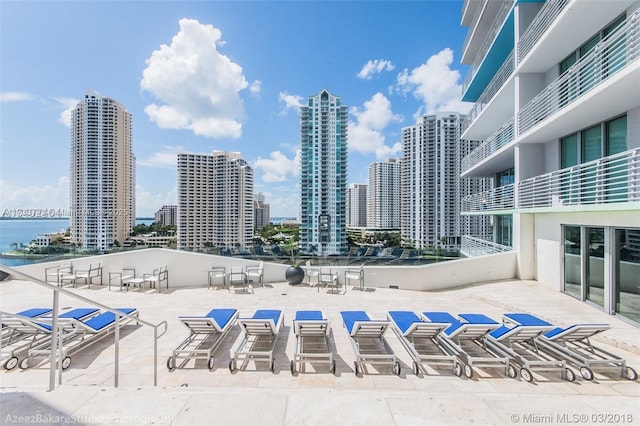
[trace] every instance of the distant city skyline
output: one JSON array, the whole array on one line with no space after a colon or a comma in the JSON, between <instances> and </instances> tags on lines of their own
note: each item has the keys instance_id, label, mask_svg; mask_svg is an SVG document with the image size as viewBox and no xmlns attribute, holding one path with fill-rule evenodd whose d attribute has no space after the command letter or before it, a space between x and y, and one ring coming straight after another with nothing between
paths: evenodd
<instances>
[{"instance_id":1,"label":"distant city skyline","mask_svg":"<svg viewBox=\"0 0 640 426\"><path fill-rule=\"evenodd\" d=\"M444 110L465 113L472 105L461 101L461 85L468 66L459 64L465 29L459 25L463 1L342 2L336 14L336 2L164 2L151 4L144 2L66 2L60 3L0 2L0 209L69 209L69 139L70 111L90 88L125 105L133 116L133 151L136 157L136 217L151 217L164 205L176 204L177 152L209 153L215 150L240 152L255 171L255 190L264 194L274 216L298 217L300 201L299 172L299 107L310 96L325 87L339 94L348 106L349 162L348 183L366 183L368 164L400 155L401 128L413 124L420 115ZM309 15L317 22L330 20L335 31L305 31Z\"/></svg>"}]
</instances>

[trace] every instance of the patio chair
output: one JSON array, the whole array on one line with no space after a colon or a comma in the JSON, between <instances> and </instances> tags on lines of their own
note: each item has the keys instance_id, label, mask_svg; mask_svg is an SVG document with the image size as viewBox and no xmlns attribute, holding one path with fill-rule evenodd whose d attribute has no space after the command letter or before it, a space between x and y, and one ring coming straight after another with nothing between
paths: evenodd
<instances>
[{"instance_id":1,"label":"patio chair","mask_svg":"<svg viewBox=\"0 0 640 426\"><path fill-rule=\"evenodd\" d=\"M338 273L334 272L330 269L326 269L320 268L318 275L318 293L321 285L322 286L328 287L331 292L339 292L339 282ZM345 292L346 295L346 289Z\"/></svg>"},{"instance_id":2,"label":"patio chair","mask_svg":"<svg viewBox=\"0 0 640 426\"><path fill-rule=\"evenodd\" d=\"M69 261L68 263L45 268L45 281L50 283L53 278L55 283L59 286L61 286L61 282L60 280L62 276L69 275L73 275L73 264Z\"/></svg>"},{"instance_id":3,"label":"patio chair","mask_svg":"<svg viewBox=\"0 0 640 426\"><path fill-rule=\"evenodd\" d=\"M260 264L254 265L248 265L245 269L246 279L251 282L259 282L263 288L264 286L264 279L263 262L258 263Z\"/></svg>"},{"instance_id":4,"label":"patio chair","mask_svg":"<svg viewBox=\"0 0 640 426\"><path fill-rule=\"evenodd\" d=\"M238 318L237 322L244 334L242 338L239 342L231 351L231 358L229 364L229 369L232 373L238 370L238 361L243 359L243 368L251 360L266 360L270 371L274 372L275 368L275 359L273 355L278 336L281 330L284 319L284 315L281 310L257 310L251 318Z\"/></svg>"},{"instance_id":5,"label":"patio chair","mask_svg":"<svg viewBox=\"0 0 640 426\"><path fill-rule=\"evenodd\" d=\"M344 325L349 335L353 351L356 358L354 362L354 374L359 377L361 372L365 372L364 363L376 364L391 365L393 373L399 376L401 373L401 365L394 352L384 336L390 324L388 320L371 320L365 311L340 311Z\"/></svg>"},{"instance_id":6,"label":"patio chair","mask_svg":"<svg viewBox=\"0 0 640 426\"><path fill-rule=\"evenodd\" d=\"M618 371L622 377L631 380L635 380L639 377L635 369L626 365L626 360L600 347L594 345L590 342L590 338L609 329L611 325L605 324L574 324L567 327L556 327L532 314L522 313L509 313L504 315L504 320L521 325L544 324L551 326L551 329L537 338L536 343L543 351L560 357L578 368L583 378L587 380L593 380L596 372Z\"/></svg>"},{"instance_id":7,"label":"patio chair","mask_svg":"<svg viewBox=\"0 0 640 426\"><path fill-rule=\"evenodd\" d=\"M316 284L317 286L319 271L320 273L320 268L311 266L311 260L307 260L304 267L302 268L304 269L306 282L310 285Z\"/></svg>"},{"instance_id":8,"label":"patio chair","mask_svg":"<svg viewBox=\"0 0 640 426\"><path fill-rule=\"evenodd\" d=\"M226 287L226 278L227 276L226 271L226 267L222 266L210 266L210 269L206 272L208 272L208 287L210 288L214 286L217 281L221 281L222 288Z\"/></svg>"},{"instance_id":9,"label":"patio chair","mask_svg":"<svg viewBox=\"0 0 640 426\"><path fill-rule=\"evenodd\" d=\"M69 274L64 274L58 279L62 283L68 282L73 284L74 287L77 287L78 280L83 280L86 285L90 288L94 278L100 278L100 285L102 285L102 275L103 275L101 262L96 264L90 264L89 269L83 270L76 270Z\"/></svg>"},{"instance_id":10,"label":"patio chair","mask_svg":"<svg viewBox=\"0 0 640 426\"><path fill-rule=\"evenodd\" d=\"M168 291L168 266L164 266L157 269L150 273L143 274L143 285L148 282L150 288L158 288L158 292L161 292L162 281L166 282L166 287Z\"/></svg>"},{"instance_id":11,"label":"patio chair","mask_svg":"<svg viewBox=\"0 0 640 426\"><path fill-rule=\"evenodd\" d=\"M296 372L301 370L304 363L328 363L330 372L335 375L336 367L336 362L330 349L329 338L331 331L329 320L324 317L322 311L297 311L293 324L293 328L296 341L296 347L294 356L290 363L291 370L291 374L296 374Z\"/></svg>"},{"instance_id":12,"label":"patio chair","mask_svg":"<svg viewBox=\"0 0 640 426\"><path fill-rule=\"evenodd\" d=\"M140 278L136 278L136 272L135 268L124 268L120 271L109 272L108 288L110 291L112 282L114 282L118 284L121 292L124 286L128 291L130 286L132 285L131 280L135 280L140 280ZM136 284L136 281L132 284Z\"/></svg>"},{"instance_id":13,"label":"patio chair","mask_svg":"<svg viewBox=\"0 0 640 426\"><path fill-rule=\"evenodd\" d=\"M364 264L357 268L350 268L346 269L344 274L345 282L345 288L350 282L350 281L354 280L358 281L358 287L361 291L365 291L364 282ZM346 287L345 290L346 293Z\"/></svg>"},{"instance_id":14,"label":"patio chair","mask_svg":"<svg viewBox=\"0 0 640 426\"><path fill-rule=\"evenodd\" d=\"M181 322L189 331L189 335L174 349L172 354L167 361L167 367L169 371L179 368L183 368L189 360L203 359L207 361L208 370L212 370L214 366L214 358L213 354L234 326L238 315L238 310L233 308L229 309L213 308L206 315L201 317L195 316L181 316L178 318ZM178 360L183 360L179 365Z\"/></svg>"},{"instance_id":15,"label":"patio chair","mask_svg":"<svg viewBox=\"0 0 640 426\"><path fill-rule=\"evenodd\" d=\"M227 275L227 279L228 291L231 292L232 288L239 284L242 285L242 289L243 293L248 293L250 289L253 294L253 287L249 283L247 278L247 274L245 268L241 267L231 267L230 271Z\"/></svg>"},{"instance_id":16,"label":"patio chair","mask_svg":"<svg viewBox=\"0 0 640 426\"><path fill-rule=\"evenodd\" d=\"M394 332L413 360L412 366L414 375L426 374L425 364L432 366L449 366L454 372L457 361L456 356L448 354L438 343L438 336L451 325L449 323L431 322L424 321L416 313L409 311L388 311L388 318L391 322L391 327Z\"/></svg>"}]
</instances>

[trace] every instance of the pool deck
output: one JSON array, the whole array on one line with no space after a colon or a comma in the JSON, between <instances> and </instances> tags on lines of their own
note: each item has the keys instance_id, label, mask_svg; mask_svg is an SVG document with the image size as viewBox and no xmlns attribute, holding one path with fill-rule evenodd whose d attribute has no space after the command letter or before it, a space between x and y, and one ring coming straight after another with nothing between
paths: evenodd
<instances>
[{"instance_id":1,"label":"pool deck","mask_svg":"<svg viewBox=\"0 0 640 426\"><path fill-rule=\"evenodd\" d=\"M112 335L73 356L71 367L63 373L63 384L48 393L49 366L46 362L33 368L0 372L0 423L94 424L251 425L435 425L443 424L508 425L525 423L640 424L640 381L630 381L617 376L596 374L594 381L586 381L580 376L571 384L554 372L535 374L533 383L507 377L500 370L477 370L473 379L455 377L449 369L433 370L422 376L413 375L410 356L390 329L386 337L402 364L402 374L395 376L388 367L367 367L366 374L356 378L353 368L354 354L339 312L345 310L365 310L372 319L385 319L388 310L435 311L482 313L499 321L505 312L530 312L558 326L580 323L611 323L611 329L595 337L592 342L625 358L628 365L640 371L640 328L534 281L505 281L438 292L418 292L378 288L362 291L350 289L343 295L305 285L291 286L285 283L269 283L264 287L254 286L254 293L245 294L224 289L191 288L175 289L159 294L151 290L122 292L98 285L70 290L109 306L138 308L142 320L157 323L167 320L168 332L158 340L158 387L153 387L153 329L129 323L121 329L119 388L113 388L114 354ZM241 334L237 325L215 353L214 370L208 371L205 360L191 361L183 367L169 372L165 362L174 349L189 333L177 319L181 315L203 315L215 308L238 308L241 317L250 317L256 309L281 309L284 313L284 323L276 347L275 373L263 362L251 363L233 374L228 370L229 351ZM321 310L330 321L337 365L335 376L323 365L308 366L307 370L292 377L289 365L296 348L292 322L297 310ZM30 282L13 280L0 283L1 310L12 312L35 306L51 306L52 292ZM61 308L87 305L64 295L60 299Z\"/></svg>"}]
</instances>

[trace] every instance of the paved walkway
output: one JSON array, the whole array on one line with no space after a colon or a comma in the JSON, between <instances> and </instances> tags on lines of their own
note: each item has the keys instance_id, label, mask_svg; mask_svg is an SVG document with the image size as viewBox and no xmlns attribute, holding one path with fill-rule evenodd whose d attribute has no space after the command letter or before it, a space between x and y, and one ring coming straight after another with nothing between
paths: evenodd
<instances>
[{"instance_id":1,"label":"paved walkway","mask_svg":"<svg viewBox=\"0 0 640 426\"><path fill-rule=\"evenodd\" d=\"M369 368L361 378L353 375L353 352L339 313L343 310L366 310L372 318L385 318L388 310L479 312L499 320L505 312L531 312L559 326L574 323L609 323L613 327L593 341L625 358L636 370L640 370L640 329L616 317L608 315L534 281L511 281L467 287L449 291L424 293L387 289L349 290L344 294L329 294L326 289L277 283L255 288L253 295L202 288L171 290L167 293L107 291L106 287L79 288L72 291L113 307L138 307L142 319L155 323L165 320L169 323L167 334L158 341L158 387L153 387L152 329L129 324L121 330L119 388L113 388L114 346L110 337L73 356L71 367L63 373L63 384L53 392L47 392L49 371L47 362L33 368L0 373L0 424L30 423L69 424L275 425L409 425L440 424L510 425L523 423L640 424L640 381L633 382L614 376L597 375L594 381L565 382L555 373L536 375L533 383L505 377L501 371L479 370L473 379L456 378L449 370L433 370L419 378L412 373L410 357L392 332L386 337L401 360L403 369L398 378L387 367ZM237 327L217 352L212 372L203 360L169 372L165 366L168 355L189 333L176 318L181 315L202 315L215 307L236 307L242 316L251 316L256 309L282 309L286 318L276 349L275 373L269 372L265 362L251 363L233 375L228 369L229 350L241 333ZM333 325L333 345L338 358L335 377L322 364L292 377L288 365L296 349L291 320L297 310L321 309ZM1 310L12 312L30 307L51 305L51 292L29 282L11 281L0 283ZM61 297L61 307L85 306L68 297Z\"/></svg>"}]
</instances>

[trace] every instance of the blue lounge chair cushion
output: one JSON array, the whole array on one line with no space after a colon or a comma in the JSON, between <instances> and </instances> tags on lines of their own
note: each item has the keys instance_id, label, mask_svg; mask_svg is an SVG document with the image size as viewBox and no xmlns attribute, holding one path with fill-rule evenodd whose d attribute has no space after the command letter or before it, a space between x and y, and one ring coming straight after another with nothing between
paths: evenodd
<instances>
[{"instance_id":1,"label":"blue lounge chair cushion","mask_svg":"<svg viewBox=\"0 0 640 426\"><path fill-rule=\"evenodd\" d=\"M279 310L257 310L254 314L252 318L255 319L270 319L275 323L273 324L277 324L281 315L281 311Z\"/></svg>"},{"instance_id":2,"label":"blue lounge chair cushion","mask_svg":"<svg viewBox=\"0 0 640 426\"><path fill-rule=\"evenodd\" d=\"M545 326L550 326L553 325L533 315L524 313L509 313L504 315L504 316L517 323L522 325Z\"/></svg>"},{"instance_id":3,"label":"blue lounge chair cushion","mask_svg":"<svg viewBox=\"0 0 640 426\"><path fill-rule=\"evenodd\" d=\"M470 314L466 313L468 314L459 314L459 317L463 319L467 322L471 324L499 324L498 322L494 320L483 314Z\"/></svg>"},{"instance_id":4,"label":"blue lounge chair cushion","mask_svg":"<svg viewBox=\"0 0 640 426\"><path fill-rule=\"evenodd\" d=\"M17 313L17 315L18 315L31 318L37 317L51 312L53 310L49 308L31 308Z\"/></svg>"},{"instance_id":5,"label":"blue lounge chair cushion","mask_svg":"<svg viewBox=\"0 0 640 426\"><path fill-rule=\"evenodd\" d=\"M573 337L578 337L578 339L592 336L598 333L603 332L611 327L607 324L574 324L570 326L565 328L558 327L551 330L544 334L544 337L551 339L561 334L566 334L562 337L571 337L573 331L575 330L576 334L573 334ZM578 334L579 330L584 332L582 334ZM588 329L585 334L585 328Z\"/></svg>"},{"instance_id":6,"label":"blue lounge chair cushion","mask_svg":"<svg viewBox=\"0 0 640 426\"><path fill-rule=\"evenodd\" d=\"M389 311L389 315L393 320L401 332L405 333L413 323L417 322L421 322L420 318L413 312L409 311Z\"/></svg>"},{"instance_id":7,"label":"blue lounge chair cushion","mask_svg":"<svg viewBox=\"0 0 640 426\"><path fill-rule=\"evenodd\" d=\"M323 316L322 311L318 311L311 310L307 311L297 311L296 313L295 320L322 320Z\"/></svg>"},{"instance_id":8,"label":"blue lounge chair cushion","mask_svg":"<svg viewBox=\"0 0 640 426\"><path fill-rule=\"evenodd\" d=\"M452 324L443 332L447 335L450 335L456 330L463 326L464 323L460 321L448 312L423 312L423 314L429 321L439 323L447 323Z\"/></svg>"},{"instance_id":9,"label":"blue lounge chair cushion","mask_svg":"<svg viewBox=\"0 0 640 426\"><path fill-rule=\"evenodd\" d=\"M367 313L363 311L340 311L341 315L343 319L344 325L349 333L351 335L354 324L359 321L371 321Z\"/></svg>"},{"instance_id":10,"label":"blue lounge chair cushion","mask_svg":"<svg viewBox=\"0 0 640 426\"><path fill-rule=\"evenodd\" d=\"M99 331L115 322L115 314L112 312L105 312L84 322L84 324L93 329ZM137 309L131 308L118 308L118 310L126 314L130 314Z\"/></svg>"},{"instance_id":11,"label":"blue lounge chair cushion","mask_svg":"<svg viewBox=\"0 0 640 426\"><path fill-rule=\"evenodd\" d=\"M557 327L553 329L544 334L544 336L550 339L561 333L562 332L566 330L560 327Z\"/></svg>"},{"instance_id":12,"label":"blue lounge chair cushion","mask_svg":"<svg viewBox=\"0 0 640 426\"><path fill-rule=\"evenodd\" d=\"M218 324L221 329L224 329L227 324L233 317L236 313L237 309L233 308L223 309L217 309L215 308L210 311L204 316L211 318Z\"/></svg>"},{"instance_id":13,"label":"blue lounge chair cushion","mask_svg":"<svg viewBox=\"0 0 640 426\"><path fill-rule=\"evenodd\" d=\"M489 333L490 336L497 340L498 340L505 334L511 331L513 328L509 327L505 325L500 326L500 327L495 329Z\"/></svg>"},{"instance_id":14,"label":"blue lounge chair cushion","mask_svg":"<svg viewBox=\"0 0 640 426\"><path fill-rule=\"evenodd\" d=\"M80 319L95 313L100 309L96 308L77 308L66 312L59 315L59 318L70 319Z\"/></svg>"}]
</instances>

